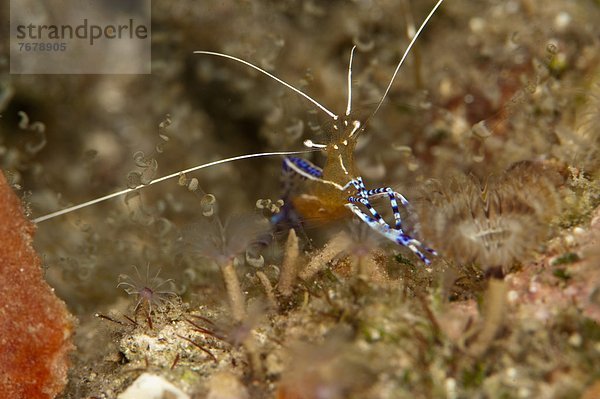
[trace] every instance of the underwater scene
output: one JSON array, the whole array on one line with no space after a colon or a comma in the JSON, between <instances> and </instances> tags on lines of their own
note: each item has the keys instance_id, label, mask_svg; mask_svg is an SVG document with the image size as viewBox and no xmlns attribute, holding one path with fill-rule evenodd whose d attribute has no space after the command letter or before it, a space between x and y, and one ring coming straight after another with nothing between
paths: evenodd
<instances>
[{"instance_id":1,"label":"underwater scene","mask_svg":"<svg viewBox=\"0 0 600 399\"><path fill-rule=\"evenodd\" d=\"M600 2L596 0L341 0L105 1L99 14L107 24L96 31L92 16L79 26L52 26L49 21L76 13L67 3L52 5L34 0L11 0L0 8L0 19L12 33L0 45L0 398L192 399L600 398ZM113 15L129 23L110 26ZM33 20L18 26L16 17Z\"/></svg>"}]
</instances>

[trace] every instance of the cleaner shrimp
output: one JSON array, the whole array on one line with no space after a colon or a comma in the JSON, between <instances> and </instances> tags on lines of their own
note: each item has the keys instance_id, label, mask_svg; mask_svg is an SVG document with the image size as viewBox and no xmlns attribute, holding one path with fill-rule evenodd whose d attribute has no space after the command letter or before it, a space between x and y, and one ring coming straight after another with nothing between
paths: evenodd
<instances>
[{"instance_id":1,"label":"cleaner shrimp","mask_svg":"<svg viewBox=\"0 0 600 399\"><path fill-rule=\"evenodd\" d=\"M352 63L356 46L351 49L347 80L347 106L344 114L340 116L330 110L307 94L258 66L249 62L227 54L209 51L194 51L195 54L213 56L232 60L254 69L281 84L309 101L333 120L333 127L328 144L316 143L308 139L303 143L309 150L297 151L282 151L246 154L203 164L177 172L152 180L148 183L119 191L33 219L36 224L110 199L128 194L152 185L202 169L239 160L259 157L284 156L284 170L296 174L311 183L309 191L295 199L293 205L303 215L307 217L317 216L328 218L337 218L347 214L353 214L379 234L392 241L408 248L426 264L431 264L424 252L436 256L436 252L404 231L398 202L411 213L410 204L404 196L389 187L367 189L354 162L354 152L358 138L384 102L400 69L421 33L444 0L438 0L418 29L412 35L410 42L397 65L384 93L374 110L364 123L352 116ZM394 216L394 225L390 226L372 204L373 199L388 198ZM312 151L324 151L326 155L325 167L321 168L304 159L294 156Z\"/></svg>"}]
</instances>

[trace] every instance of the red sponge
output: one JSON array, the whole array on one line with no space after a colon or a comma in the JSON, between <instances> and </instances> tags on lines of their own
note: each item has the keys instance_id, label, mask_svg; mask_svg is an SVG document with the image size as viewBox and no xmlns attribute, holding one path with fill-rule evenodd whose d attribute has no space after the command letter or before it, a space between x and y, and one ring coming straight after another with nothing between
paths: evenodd
<instances>
[{"instance_id":1,"label":"red sponge","mask_svg":"<svg viewBox=\"0 0 600 399\"><path fill-rule=\"evenodd\" d=\"M73 329L74 319L67 310L65 303L56 297L52 289L44 280L39 259L32 246L35 225L24 217L20 201L13 191L0 170L0 398L22 399L53 398L62 391L67 381L68 353L73 347L70 339Z\"/></svg>"}]
</instances>

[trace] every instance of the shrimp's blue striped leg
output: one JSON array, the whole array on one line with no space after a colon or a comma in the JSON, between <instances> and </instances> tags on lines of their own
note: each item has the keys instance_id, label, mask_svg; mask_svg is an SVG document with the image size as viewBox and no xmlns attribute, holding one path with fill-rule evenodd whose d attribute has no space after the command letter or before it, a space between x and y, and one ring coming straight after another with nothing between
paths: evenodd
<instances>
[{"instance_id":1,"label":"shrimp's blue striped leg","mask_svg":"<svg viewBox=\"0 0 600 399\"><path fill-rule=\"evenodd\" d=\"M418 247L421 247L434 255L438 255L434 251L426 247L419 241L411 237L401 229L393 229L389 227L389 225L381 223L361 210L358 206L353 203L347 203L345 206L374 230L383 236L400 245L407 247L427 265L430 265L431 261L424 255Z\"/></svg>"},{"instance_id":2,"label":"shrimp's blue striped leg","mask_svg":"<svg viewBox=\"0 0 600 399\"><path fill-rule=\"evenodd\" d=\"M355 204L359 203L363 205L372 214L373 218L370 219L375 223L377 223L384 226L387 226L387 224L380 214L373 207L370 203L368 199L363 197L349 197L348 200L351 204Z\"/></svg>"},{"instance_id":3,"label":"shrimp's blue striped leg","mask_svg":"<svg viewBox=\"0 0 600 399\"><path fill-rule=\"evenodd\" d=\"M389 199L395 221L395 229L398 230L402 229L402 223L397 200L397 198L406 209L410 212L410 206L405 197L401 194L396 192L389 187L379 188L367 190L360 176L350 182L358 191L358 197L369 200L387 196ZM372 206L364 201L355 201L361 203L366 206L373 215L378 221L382 221L381 217L372 211Z\"/></svg>"},{"instance_id":4,"label":"shrimp's blue striped leg","mask_svg":"<svg viewBox=\"0 0 600 399\"><path fill-rule=\"evenodd\" d=\"M285 157L283 161L283 168L284 172L294 172L300 176L307 179L313 180L317 179L321 179L323 175L322 169L311 163L311 162L299 157Z\"/></svg>"},{"instance_id":5,"label":"shrimp's blue striped leg","mask_svg":"<svg viewBox=\"0 0 600 399\"><path fill-rule=\"evenodd\" d=\"M392 241L409 248L426 264L430 264L430 262L421 251L418 247L431 254L437 257L437 252L434 250L425 246L419 241L411 237L403 231L397 200L399 200L406 209L410 212L410 207L409 203L403 195L394 191L388 187L367 190L360 176L346 184L346 188L353 186L357 191L356 195L348 198L349 203L345 205L347 207L364 222L379 233ZM370 200L385 196L389 198L395 221L395 229L391 228L371 204ZM356 204L362 204L370 213L372 217L367 214L360 209Z\"/></svg>"},{"instance_id":6,"label":"shrimp's blue striped leg","mask_svg":"<svg viewBox=\"0 0 600 399\"><path fill-rule=\"evenodd\" d=\"M361 177L359 177L350 181L345 187L353 186L357 191L356 196L352 196L347 199L351 204L355 204L359 203L363 205L372 214L374 222L378 223L384 226L387 226L387 224L383 218L371 204L367 195L367 191L365 187Z\"/></svg>"},{"instance_id":7,"label":"shrimp's blue striped leg","mask_svg":"<svg viewBox=\"0 0 600 399\"><path fill-rule=\"evenodd\" d=\"M352 203L359 202L369 209L378 222L385 224L382 218L375 212L370 204L369 199L376 199L385 196L389 198L395 221L395 229L398 230L402 229L401 216L396 198L400 199L402 205L408 209L409 204L405 197L388 187L367 190L360 176L349 183L349 184L355 187L358 191L357 195L361 199L355 201L351 199L348 200Z\"/></svg>"}]
</instances>

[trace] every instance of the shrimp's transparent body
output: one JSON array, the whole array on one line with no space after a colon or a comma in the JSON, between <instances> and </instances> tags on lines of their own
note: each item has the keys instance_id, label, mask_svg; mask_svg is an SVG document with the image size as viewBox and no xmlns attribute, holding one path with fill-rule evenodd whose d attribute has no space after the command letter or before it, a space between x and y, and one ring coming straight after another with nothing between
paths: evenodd
<instances>
[{"instance_id":1,"label":"shrimp's transparent body","mask_svg":"<svg viewBox=\"0 0 600 399\"><path fill-rule=\"evenodd\" d=\"M310 147L320 147L326 152L326 162L323 170L304 159L293 157L285 157L284 162L284 169L293 171L310 182L308 191L294 198L294 207L304 216L308 218L329 219L337 219L351 212L368 225L375 231L393 242L408 248L426 264L430 265L430 260L425 256L424 251L436 256L437 253L406 233L403 228L398 201L411 213L410 205L404 196L389 187L367 189L354 163L354 151L361 128L361 122L343 119L341 125L334 125L333 140L326 145L315 144L310 141L304 144ZM381 197L388 197L394 217L394 227L389 225L370 202Z\"/></svg>"}]
</instances>

